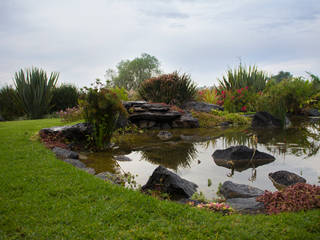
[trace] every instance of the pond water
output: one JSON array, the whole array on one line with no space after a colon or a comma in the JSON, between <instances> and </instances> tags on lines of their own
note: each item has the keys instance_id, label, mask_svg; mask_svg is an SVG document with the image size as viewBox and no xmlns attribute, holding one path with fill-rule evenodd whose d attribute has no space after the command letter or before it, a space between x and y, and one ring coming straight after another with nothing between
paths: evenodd
<instances>
[{"instance_id":1,"label":"pond water","mask_svg":"<svg viewBox=\"0 0 320 240\"><path fill-rule=\"evenodd\" d=\"M183 178L193 182L199 186L198 191L202 191L208 199L215 198L219 183L229 180L236 183L247 184L264 190L277 191L268 177L268 173L282 170L286 170L302 176L311 184L318 184L320 173L320 119L293 119L291 128L281 130L264 129L257 131L247 128L231 128L168 130L174 135L170 140L162 141L157 137L158 131L148 131L142 134L134 135L127 135L119 138L115 149L111 152L89 154L88 159L84 160L87 165L95 169L97 173L107 171L118 174L121 170L139 175L135 180L143 186L158 165L163 165ZM225 149L231 146L243 145L253 147L252 135L256 135L258 139L257 150L271 154L275 157L275 161L261 166L248 166L232 170L216 164L212 157L214 150ZM112 156L121 154L129 157L133 161L123 162L114 160ZM208 178L213 183L208 187Z\"/></svg>"}]
</instances>

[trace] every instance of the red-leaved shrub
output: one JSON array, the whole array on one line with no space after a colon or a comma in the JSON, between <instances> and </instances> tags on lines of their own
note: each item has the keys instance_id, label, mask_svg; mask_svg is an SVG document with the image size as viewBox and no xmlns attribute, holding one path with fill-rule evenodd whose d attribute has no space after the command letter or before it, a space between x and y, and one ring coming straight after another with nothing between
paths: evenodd
<instances>
[{"instance_id":1,"label":"red-leaved shrub","mask_svg":"<svg viewBox=\"0 0 320 240\"><path fill-rule=\"evenodd\" d=\"M256 198L257 201L264 203L267 214L274 214L287 211L292 211L307 210L315 208L320 208L320 186L313 185L302 183L297 183L297 184L290 186L283 190L274 192L274 193L267 191L262 195Z\"/></svg>"}]
</instances>

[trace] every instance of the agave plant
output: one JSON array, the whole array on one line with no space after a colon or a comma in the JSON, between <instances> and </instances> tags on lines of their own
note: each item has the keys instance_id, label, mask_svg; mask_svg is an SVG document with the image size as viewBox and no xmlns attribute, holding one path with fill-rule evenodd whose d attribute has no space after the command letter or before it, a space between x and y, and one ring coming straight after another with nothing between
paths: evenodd
<instances>
[{"instance_id":1,"label":"agave plant","mask_svg":"<svg viewBox=\"0 0 320 240\"><path fill-rule=\"evenodd\" d=\"M222 77L222 80L218 79L220 87L220 89L225 90L229 90L233 91L237 89L246 88L244 87L249 87L250 91L258 92L263 90L266 86L267 80L269 79L266 73L258 70L257 66L253 65L254 66L249 66L248 68L240 63L239 67L234 69L229 68L226 75Z\"/></svg>"},{"instance_id":2,"label":"agave plant","mask_svg":"<svg viewBox=\"0 0 320 240\"><path fill-rule=\"evenodd\" d=\"M33 67L32 69L21 70L15 73L14 79L14 83L17 91L19 101L25 112L29 118L33 119L42 117L44 114L48 113L50 109L50 105L52 97L52 89L55 87L60 73L52 72L49 78L44 70L37 68Z\"/></svg>"}]
</instances>

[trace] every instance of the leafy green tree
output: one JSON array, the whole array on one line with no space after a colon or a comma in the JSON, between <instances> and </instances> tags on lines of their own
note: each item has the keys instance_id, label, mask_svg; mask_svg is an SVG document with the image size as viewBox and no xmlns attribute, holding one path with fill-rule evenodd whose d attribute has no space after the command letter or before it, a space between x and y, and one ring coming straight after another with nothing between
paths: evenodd
<instances>
[{"instance_id":1,"label":"leafy green tree","mask_svg":"<svg viewBox=\"0 0 320 240\"><path fill-rule=\"evenodd\" d=\"M111 85L119 87L123 87L128 90L136 90L144 80L157 76L161 73L159 60L157 58L146 53L142 53L141 57L137 57L132 60L123 60L119 62L117 66L117 70L109 69L106 71L107 81L107 85Z\"/></svg>"},{"instance_id":2,"label":"leafy green tree","mask_svg":"<svg viewBox=\"0 0 320 240\"><path fill-rule=\"evenodd\" d=\"M276 82L277 83L278 83L285 79L292 79L293 77L293 75L289 72L280 71L277 75L272 75L271 79L275 80Z\"/></svg>"}]
</instances>

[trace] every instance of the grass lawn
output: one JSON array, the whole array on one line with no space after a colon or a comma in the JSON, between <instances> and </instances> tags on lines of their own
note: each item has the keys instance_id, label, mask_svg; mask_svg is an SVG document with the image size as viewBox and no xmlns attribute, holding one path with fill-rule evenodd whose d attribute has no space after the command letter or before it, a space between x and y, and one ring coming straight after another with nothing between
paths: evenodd
<instances>
[{"instance_id":1,"label":"grass lawn","mask_svg":"<svg viewBox=\"0 0 320 240\"><path fill-rule=\"evenodd\" d=\"M288 213L271 216L261 215L240 215L224 216L220 214L192 208L188 206L165 201L161 201L139 193L106 183L66 163L55 158L54 154L39 142L30 140L31 136L42 128L62 124L56 119L4 122L0 122L0 239L320 239L320 210L295 213Z\"/></svg>"}]
</instances>

